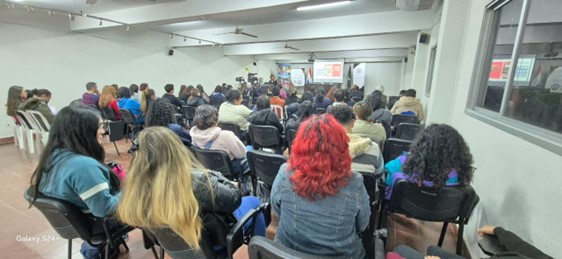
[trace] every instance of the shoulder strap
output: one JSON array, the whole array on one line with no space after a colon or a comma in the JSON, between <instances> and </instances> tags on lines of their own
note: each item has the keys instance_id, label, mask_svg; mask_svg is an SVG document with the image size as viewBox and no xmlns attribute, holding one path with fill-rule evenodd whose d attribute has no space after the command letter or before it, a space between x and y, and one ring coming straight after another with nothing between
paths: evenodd
<instances>
[{"instance_id":1,"label":"shoulder strap","mask_svg":"<svg viewBox=\"0 0 562 259\"><path fill-rule=\"evenodd\" d=\"M204 147L205 150L209 150L212 145L214 142L214 140L210 140L212 141L207 142Z\"/></svg>"}]
</instances>

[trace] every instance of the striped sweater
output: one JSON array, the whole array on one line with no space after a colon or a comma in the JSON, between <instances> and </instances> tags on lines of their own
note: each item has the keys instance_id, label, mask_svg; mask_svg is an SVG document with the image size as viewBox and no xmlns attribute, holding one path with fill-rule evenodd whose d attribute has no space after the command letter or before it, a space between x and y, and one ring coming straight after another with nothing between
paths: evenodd
<instances>
[{"instance_id":1,"label":"striped sweater","mask_svg":"<svg viewBox=\"0 0 562 259\"><path fill-rule=\"evenodd\" d=\"M65 200L76 205L86 213L91 213L95 216L100 217L108 216L114 212L120 199L120 193L111 193L110 188L109 179L110 169L101 163L90 157L85 156L73 153L71 151L58 149L54 151L50 159L51 160L50 167L43 174L39 187L39 191L43 194L47 196Z\"/></svg>"}]
</instances>

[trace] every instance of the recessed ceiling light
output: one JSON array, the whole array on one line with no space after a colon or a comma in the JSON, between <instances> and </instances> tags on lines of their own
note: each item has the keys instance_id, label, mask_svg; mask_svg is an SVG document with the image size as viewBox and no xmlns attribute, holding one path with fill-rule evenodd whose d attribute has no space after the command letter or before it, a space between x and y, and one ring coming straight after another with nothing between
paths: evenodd
<instances>
[{"instance_id":1,"label":"recessed ceiling light","mask_svg":"<svg viewBox=\"0 0 562 259\"><path fill-rule=\"evenodd\" d=\"M348 1L335 2L331 3L323 4L308 6L298 7L297 10L298 11L314 10L317 9L327 8L339 6L351 3L351 1L350 0Z\"/></svg>"}]
</instances>

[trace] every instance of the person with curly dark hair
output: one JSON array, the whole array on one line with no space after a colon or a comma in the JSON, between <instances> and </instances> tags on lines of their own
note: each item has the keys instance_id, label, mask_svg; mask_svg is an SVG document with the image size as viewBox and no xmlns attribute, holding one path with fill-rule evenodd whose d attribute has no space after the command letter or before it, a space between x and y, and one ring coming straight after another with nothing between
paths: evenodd
<instances>
[{"instance_id":1,"label":"person with curly dark hair","mask_svg":"<svg viewBox=\"0 0 562 259\"><path fill-rule=\"evenodd\" d=\"M192 139L189 132L180 125L178 124L175 116L176 110L173 104L163 98L155 99L148 109L146 116L146 127L157 126L161 126L166 127L172 130L180 139L184 145L191 146Z\"/></svg>"},{"instance_id":2,"label":"person with curly dark hair","mask_svg":"<svg viewBox=\"0 0 562 259\"><path fill-rule=\"evenodd\" d=\"M469 185L472 180L475 168L472 166L473 162L473 158L467 145L461 135L451 126L444 124L433 124L429 126L419 135L411 146L410 151L387 163L385 168L388 172L386 181L387 187L384 198L390 200L393 184L396 180L403 179L407 179L417 183L421 186L433 187L438 189L448 186L462 186Z\"/></svg>"}]
</instances>

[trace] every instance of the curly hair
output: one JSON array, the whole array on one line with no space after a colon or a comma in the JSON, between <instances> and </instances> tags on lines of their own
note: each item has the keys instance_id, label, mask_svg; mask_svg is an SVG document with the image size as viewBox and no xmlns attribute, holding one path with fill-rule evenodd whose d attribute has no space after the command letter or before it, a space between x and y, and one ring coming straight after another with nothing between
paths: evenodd
<instances>
[{"instance_id":1,"label":"curly hair","mask_svg":"<svg viewBox=\"0 0 562 259\"><path fill-rule=\"evenodd\" d=\"M460 134L451 126L444 124L432 124L425 129L416 139L412 145L406 161L402 168L402 171L421 186L424 181L432 181L437 189L444 187L448 178L448 174L453 170L458 171L459 185L469 185L472 180L475 168L472 166L473 162L473 158L468 147Z\"/></svg>"},{"instance_id":2,"label":"curly hair","mask_svg":"<svg viewBox=\"0 0 562 259\"><path fill-rule=\"evenodd\" d=\"M175 122L175 108L170 102L163 98L158 98L152 103L148 109L146 116L146 126L148 127L155 126L159 126L168 127L168 125Z\"/></svg>"},{"instance_id":3,"label":"curly hair","mask_svg":"<svg viewBox=\"0 0 562 259\"><path fill-rule=\"evenodd\" d=\"M292 152L288 162L290 170L295 170L290 179L294 186L294 191L300 196L310 200L315 200L338 193L339 189L347 186L352 175L351 166L351 158L348 151L348 143L349 139L344 129L331 114L324 114L319 116L313 116L302 123L298 130L292 145Z\"/></svg>"}]
</instances>

